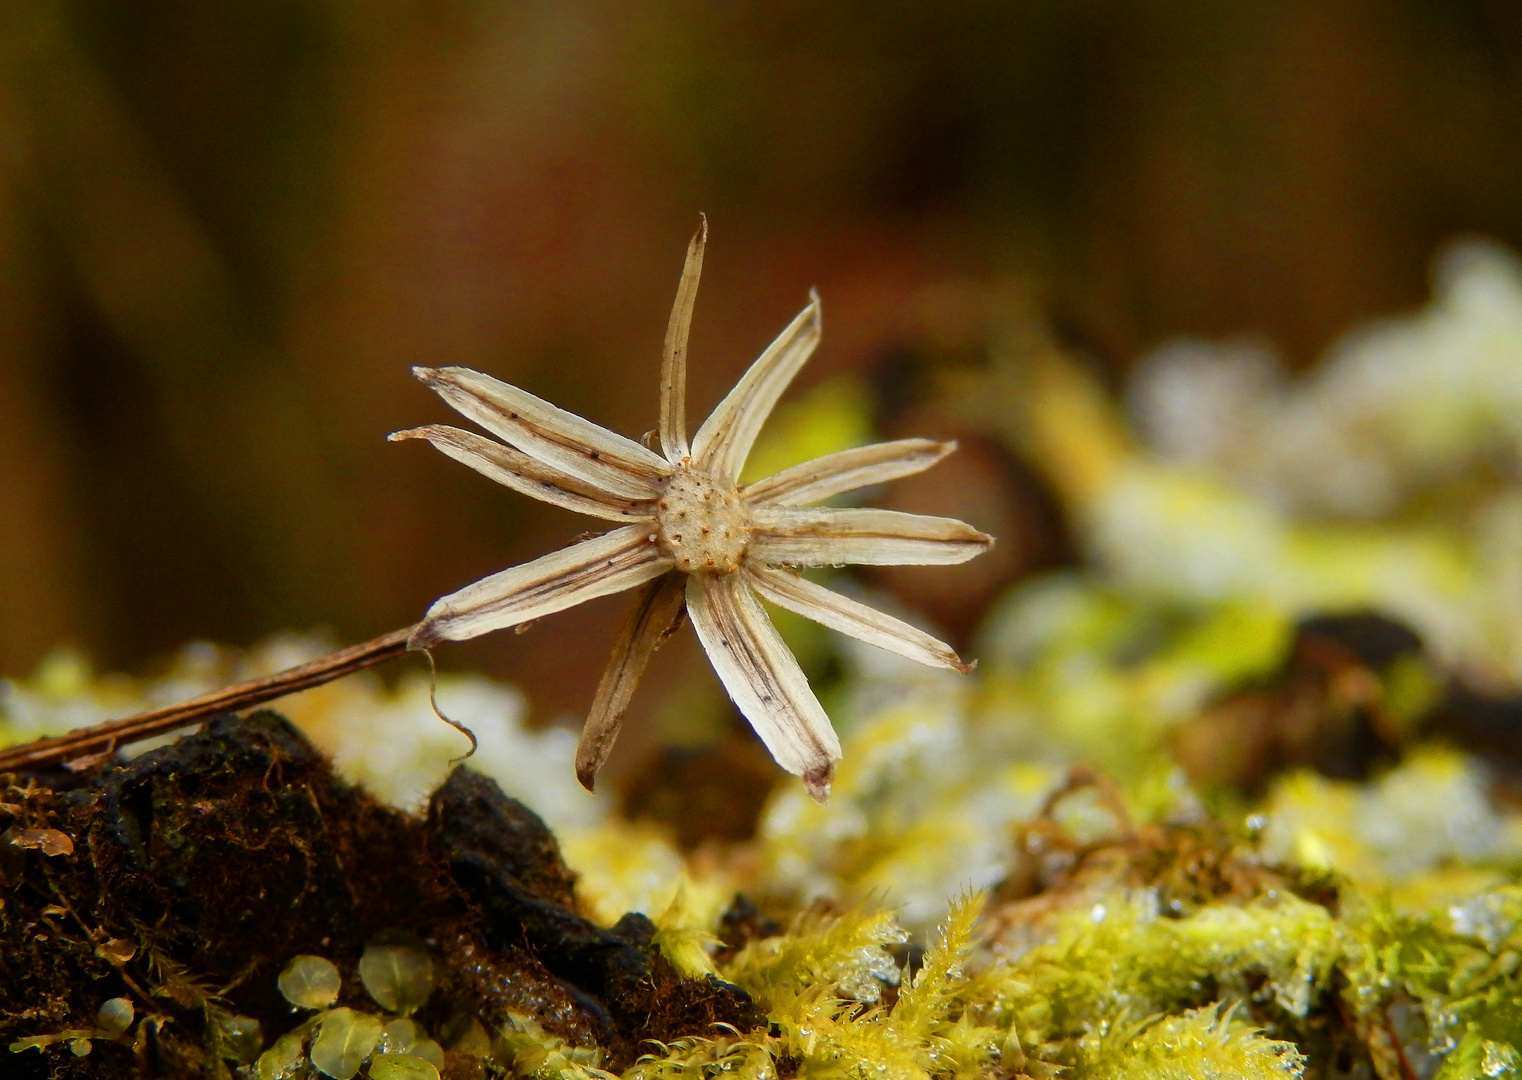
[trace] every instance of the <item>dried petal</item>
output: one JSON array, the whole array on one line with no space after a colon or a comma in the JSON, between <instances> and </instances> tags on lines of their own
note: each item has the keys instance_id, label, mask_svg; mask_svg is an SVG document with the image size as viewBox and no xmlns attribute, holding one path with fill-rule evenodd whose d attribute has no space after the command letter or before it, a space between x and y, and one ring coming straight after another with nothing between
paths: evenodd
<instances>
[{"instance_id":1,"label":"dried petal","mask_svg":"<svg viewBox=\"0 0 1522 1080\"><path fill-rule=\"evenodd\" d=\"M904 439L832 453L789 468L748 485L741 495L751 505L802 506L821 501L834 495L912 475L930 468L956 449L957 443L918 439Z\"/></svg>"},{"instance_id":2,"label":"dried petal","mask_svg":"<svg viewBox=\"0 0 1522 1080\"><path fill-rule=\"evenodd\" d=\"M753 565L747 572L750 583L762 598L804 617L878 647L927 665L949 668L965 674L971 670L948 645L903 621L783 570Z\"/></svg>"},{"instance_id":3,"label":"dried petal","mask_svg":"<svg viewBox=\"0 0 1522 1080\"><path fill-rule=\"evenodd\" d=\"M113 964L123 964L131 960L137 951L137 944L128 939L112 938L96 946L96 953L104 959Z\"/></svg>"},{"instance_id":4,"label":"dried petal","mask_svg":"<svg viewBox=\"0 0 1522 1080\"><path fill-rule=\"evenodd\" d=\"M609 495L591 484L546 465L513 448L468 431L444 425L431 425L391 433L390 441L425 439L442 452L496 482L537 499L579 513L610 520L650 518L652 503Z\"/></svg>"},{"instance_id":5,"label":"dried petal","mask_svg":"<svg viewBox=\"0 0 1522 1080\"><path fill-rule=\"evenodd\" d=\"M547 615L599 596L626 590L665 573L671 566L650 541L647 526L627 526L484 578L433 603L411 641L412 648L428 647L444 640L464 640Z\"/></svg>"},{"instance_id":6,"label":"dried petal","mask_svg":"<svg viewBox=\"0 0 1522 1080\"><path fill-rule=\"evenodd\" d=\"M55 829L13 828L6 831L5 836L13 846L28 849L36 849L49 856L70 855L74 850L73 840L65 833Z\"/></svg>"},{"instance_id":7,"label":"dried petal","mask_svg":"<svg viewBox=\"0 0 1522 1080\"><path fill-rule=\"evenodd\" d=\"M413 373L455 409L525 453L561 471L577 477L612 495L639 500L654 498L658 482L670 474L671 466L661 457L637 443L490 376L461 367L435 369L415 367Z\"/></svg>"},{"instance_id":8,"label":"dried petal","mask_svg":"<svg viewBox=\"0 0 1522 1080\"><path fill-rule=\"evenodd\" d=\"M702 215L699 227L688 246L683 272L669 321L664 345L660 392L660 438L662 449L669 461L676 462L688 455L685 415L686 362L690 327L701 271L707 236L707 217Z\"/></svg>"},{"instance_id":9,"label":"dried petal","mask_svg":"<svg viewBox=\"0 0 1522 1080\"><path fill-rule=\"evenodd\" d=\"M754 534L749 553L753 559L773 565L816 566L839 565L920 565L961 563L990 548L993 538L958 520L877 509L801 509L759 508L753 512Z\"/></svg>"},{"instance_id":10,"label":"dried petal","mask_svg":"<svg viewBox=\"0 0 1522 1080\"><path fill-rule=\"evenodd\" d=\"M834 762L841 757L840 745L828 717L813 694L800 667L739 574L717 576L693 575L688 578L687 603L693 625L726 690L780 765L803 779L816 799L827 798Z\"/></svg>"},{"instance_id":11,"label":"dried petal","mask_svg":"<svg viewBox=\"0 0 1522 1080\"><path fill-rule=\"evenodd\" d=\"M811 301L751 366L736 385L704 423L694 438L692 455L699 468L718 480L736 481L758 434L779 398L818 344L821 333L820 306L817 294L811 294Z\"/></svg>"},{"instance_id":12,"label":"dried petal","mask_svg":"<svg viewBox=\"0 0 1522 1080\"><path fill-rule=\"evenodd\" d=\"M614 647L584 726L576 758L576 772L579 780L588 791L594 790L595 778L611 750L633 693L649 659L685 604L685 582L682 575L672 573L649 583L642 589Z\"/></svg>"}]
</instances>

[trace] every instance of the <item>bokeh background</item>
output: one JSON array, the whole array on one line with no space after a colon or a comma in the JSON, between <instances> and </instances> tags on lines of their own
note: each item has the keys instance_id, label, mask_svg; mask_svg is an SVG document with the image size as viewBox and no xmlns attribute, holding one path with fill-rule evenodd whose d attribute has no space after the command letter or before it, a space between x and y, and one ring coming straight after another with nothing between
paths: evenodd
<instances>
[{"instance_id":1,"label":"bokeh background","mask_svg":"<svg viewBox=\"0 0 1522 1080\"><path fill-rule=\"evenodd\" d=\"M81 648L105 668L145 673L191 638L244 645L277 630L322 628L340 643L412 623L436 595L567 542L589 524L499 489L420 444L387 445L387 431L451 418L407 373L413 363L479 367L631 436L655 426L658 351L686 240L702 210L713 228L692 346L694 423L817 286L825 300L826 341L798 388L855 387L881 434L963 435L966 449L934 482L889 493L890 504L962 516L1002 536L998 556L955 575L914 572L873 581L965 641L991 597L1026 572L1076 557L1042 476L1006 447L981 444L935 404L936 373L991 313L1079 357L1113 387L1146 351L1177 336L1259 335L1302 369L1357 320L1421 304L1434 249L1466 231L1522 245L1522 7L1505 0L1087 0L943 3L484 3L467 0L14 1L0 4L0 673L26 673L59 644ZM617 597L439 654L443 667L484 669L523 686L540 719L584 711L621 613ZM659 657L656 680L708 679L690 639Z\"/></svg>"}]
</instances>

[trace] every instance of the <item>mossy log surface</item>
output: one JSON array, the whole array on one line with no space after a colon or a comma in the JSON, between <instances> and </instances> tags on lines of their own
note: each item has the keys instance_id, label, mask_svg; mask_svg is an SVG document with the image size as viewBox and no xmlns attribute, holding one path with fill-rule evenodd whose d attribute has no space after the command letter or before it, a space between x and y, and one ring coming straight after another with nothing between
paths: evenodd
<instances>
[{"instance_id":1,"label":"mossy log surface","mask_svg":"<svg viewBox=\"0 0 1522 1080\"><path fill-rule=\"evenodd\" d=\"M18 829L55 830L70 839L73 851L51 855L11 843L0 847L0 1042L93 1026L103 1001L125 996L140 1019L130 1037L97 1041L86 1058L56 1047L5 1055L0 1073L8 1077L210 1077L231 1075L216 1019L234 1015L258 1019L267 1041L298 1023L291 1006L276 989L276 975L293 956L312 953L333 960L344 977L339 1006L369 1007L354 971L367 941L386 930L407 932L425 941L438 973L437 987L416 1019L433 1032L476 1019L490 1031L510 1012L530 1017L570 1045L602 1045L614 1070L634 1061L644 1039L667 1039L722 1022L747 1031L765 1022L745 992L715 979L682 979L652 948L650 920L633 913L608 930L584 918L554 837L537 816L478 774L458 768L432 798L426 818L398 813L335 777L323 757L282 716L263 711L245 719L225 717L165 748L86 774L56 773L6 776L1 797ZM450 1053L443 1075L478 1075L480 1062Z\"/></svg>"}]
</instances>

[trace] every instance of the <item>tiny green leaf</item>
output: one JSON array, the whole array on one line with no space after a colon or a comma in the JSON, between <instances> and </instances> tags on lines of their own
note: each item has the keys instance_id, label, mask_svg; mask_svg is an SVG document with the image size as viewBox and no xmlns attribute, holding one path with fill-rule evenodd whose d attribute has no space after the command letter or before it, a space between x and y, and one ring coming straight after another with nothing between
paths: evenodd
<instances>
[{"instance_id":1,"label":"tiny green leaf","mask_svg":"<svg viewBox=\"0 0 1522 1080\"><path fill-rule=\"evenodd\" d=\"M287 966L278 978L277 985L283 996L292 1004L300 1008L319 1009L330 1006L337 998L342 983L336 966L325 958L309 955L297 955Z\"/></svg>"},{"instance_id":2,"label":"tiny green leaf","mask_svg":"<svg viewBox=\"0 0 1522 1080\"><path fill-rule=\"evenodd\" d=\"M434 1065L420 1057L408 1054L394 1054L385 1053L375 1055L370 1064L369 1073L370 1080L439 1080L439 1071Z\"/></svg>"},{"instance_id":3,"label":"tiny green leaf","mask_svg":"<svg viewBox=\"0 0 1522 1080\"><path fill-rule=\"evenodd\" d=\"M387 1011L405 1016L417 1010L428 998L435 983L432 962L422 943L408 935L388 933L377 936L366 948L359 963L360 978L371 997Z\"/></svg>"},{"instance_id":4,"label":"tiny green leaf","mask_svg":"<svg viewBox=\"0 0 1522 1080\"><path fill-rule=\"evenodd\" d=\"M348 1080L355 1075L380 1038L383 1026L379 1017L345 1008L340 1008L332 1011L323 1022L311 1049L310 1056L313 1066L335 1080Z\"/></svg>"}]
</instances>

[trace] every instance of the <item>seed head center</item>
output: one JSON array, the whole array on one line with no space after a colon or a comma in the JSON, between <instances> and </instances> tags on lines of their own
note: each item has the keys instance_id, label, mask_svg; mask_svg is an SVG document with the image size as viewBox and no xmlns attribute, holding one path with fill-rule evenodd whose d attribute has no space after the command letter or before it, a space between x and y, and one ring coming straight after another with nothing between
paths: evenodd
<instances>
[{"instance_id":1,"label":"seed head center","mask_svg":"<svg viewBox=\"0 0 1522 1080\"><path fill-rule=\"evenodd\" d=\"M673 559L679 569L687 573L727 574L738 570L750 538L749 515L734 486L715 483L711 478L686 467L678 467L656 505L656 540L663 554Z\"/></svg>"}]
</instances>

